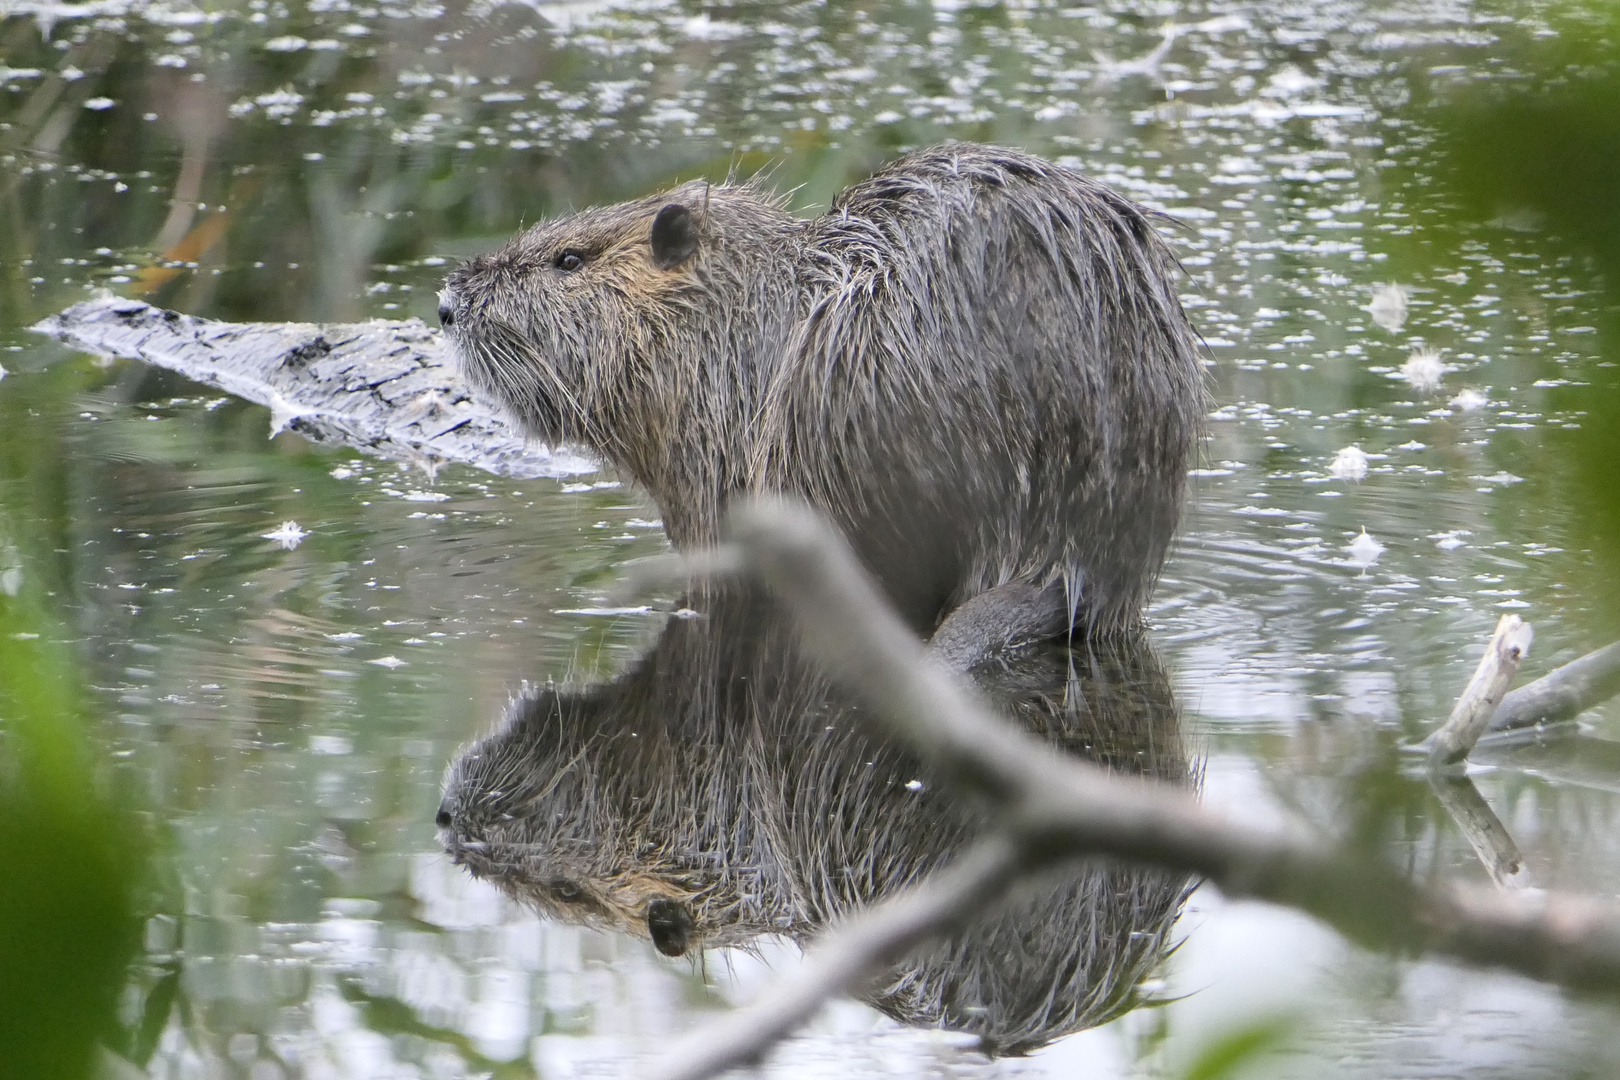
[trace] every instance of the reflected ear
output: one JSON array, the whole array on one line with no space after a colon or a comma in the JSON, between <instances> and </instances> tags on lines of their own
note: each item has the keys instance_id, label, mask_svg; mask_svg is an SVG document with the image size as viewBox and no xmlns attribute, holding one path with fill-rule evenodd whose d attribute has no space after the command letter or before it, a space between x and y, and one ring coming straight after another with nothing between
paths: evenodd
<instances>
[{"instance_id":1,"label":"reflected ear","mask_svg":"<svg viewBox=\"0 0 1620 1080\"><path fill-rule=\"evenodd\" d=\"M672 899L656 898L647 904L647 923L650 936L657 950L666 956L677 957L685 954L690 946L693 928L693 920L685 905Z\"/></svg>"},{"instance_id":2,"label":"reflected ear","mask_svg":"<svg viewBox=\"0 0 1620 1080\"><path fill-rule=\"evenodd\" d=\"M691 210L680 204L671 203L663 207L654 218L651 230L650 242L653 262L660 269L668 270L678 267L695 254L699 246L698 229Z\"/></svg>"}]
</instances>

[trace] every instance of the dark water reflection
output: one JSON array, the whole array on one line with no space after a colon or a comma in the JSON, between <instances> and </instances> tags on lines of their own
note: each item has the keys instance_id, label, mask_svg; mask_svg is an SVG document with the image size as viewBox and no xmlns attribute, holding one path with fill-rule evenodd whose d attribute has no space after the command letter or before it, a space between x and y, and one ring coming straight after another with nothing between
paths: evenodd
<instances>
[{"instance_id":1,"label":"dark water reflection","mask_svg":"<svg viewBox=\"0 0 1620 1080\"><path fill-rule=\"evenodd\" d=\"M790 630L767 604L728 594L671 617L655 645L611 683L532 689L514 703L501 730L461 752L450 768L438 820L451 859L549 918L648 936L662 953L681 956L691 948L738 948L777 934L802 945L857 909L892 895L943 866L987 824L983 813L931 776L916 757L878 739L881 728L841 698L794 650ZM1128 867L1098 866L1037 889L878 977L864 999L903 1023L971 1033L990 1054L1027 1054L1066 1034L1105 1022L1139 1004L1140 988L1165 956L1171 926L1191 883L1186 876ZM1166 675L1144 640L1036 652L977 669L974 682L1000 710L1059 747L1115 770L1186 785L1192 777Z\"/></svg>"},{"instance_id":2,"label":"dark water reflection","mask_svg":"<svg viewBox=\"0 0 1620 1080\"><path fill-rule=\"evenodd\" d=\"M50 591L96 690L98 743L110 771L139 792L162 844L145 960L124 1008L155 1077L608 1076L795 962L789 941L864 892L755 890L781 933L691 960L662 958L642 936L535 918L443 857L432 824L445 764L492 725L525 679L620 687L659 634L674 596L614 594L623 563L664 549L642 498L598 473L513 482L465 470L422 471L266 436L268 415L163 374L68 354L23 329L99 287L222 318L430 317L445 265L544 213L764 166L807 213L899 149L954 137L1015 144L1062 160L1183 219L1184 302L1208 343L1215 409L1189 521L1148 614L1212 803L1249 818L1296 817L1379 845L1416 873L1484 874L1425 787L1399 776L1392 747L1444 715L1497 615L1516 610L1536 624L1535 672L1606 642L1616 630L1571 474L1570 446L1597 389L1612 384L1591 268L1548 250L1525 222L1464 225L1435 200L1425 105L1455 86L1511 76L1513 50L1543 29L1533 4L890 2L858 5L628 2L457 5L16 1L0 10L0 437L30 447L35 487L0 476L0 587ZM1135 992L1172 998L1018 1060L986 1061L955 1036L902 1027L853 1002L832 1007L770 1067L780 1076L1178 1075L1206 1042L1256 1017L1300 1016L1296 1045L1270 1062L1281 1076L1610 1076L1613 1016L1511 978L1358 953L1308 922L1204 893L1189 900L1174 955ZM1613 721L1599 713L1575 740L1494 753L1478 781L1542 885L1620 890ZM833 881L796 833L770 848L782 880ZM1402 324L1366 309L1391 281L1410 292ZM1440 350L1437 387L1405 369L1422 347ZM263 538L289 520L310 534L292 551ZM1350 446L1366 454L1364 477L1335 464ZM927 862L896 854L894 881ZM1059 905L1049 929L1083 914Z\"/></svg>"}]
</instances>

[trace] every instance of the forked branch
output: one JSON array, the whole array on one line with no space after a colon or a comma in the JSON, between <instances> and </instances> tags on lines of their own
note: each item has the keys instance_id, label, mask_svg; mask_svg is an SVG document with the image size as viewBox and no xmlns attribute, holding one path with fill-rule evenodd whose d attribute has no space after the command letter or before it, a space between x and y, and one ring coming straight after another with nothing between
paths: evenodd
<instances>
[{"instance_id":1,"label":"forked branch","mask_svg":"<svg viewBox=\"0 0 1620 1080\"><path fill-rule=\"evenodd\" d=\"M989 796L1000 807L999 829L930 882L852 919L811 950L801 971L752 1003L695 1032L651 1071L660 1080L697 1080L757 1060L834 995L857 987L887 960L974 912L1009 886L1061 859L1095 854L1203 874L1230 896L1260 899L1305 910L1367 947L1442 954L1585 990L1620 993L1620 909L1606 901L1531 891L1504 892L1457 883L1415 884L1383 862L1301 830L1264 830L1234 823L1168 784L1110 774L1100 767L1062 755L993 714L973 690L934 662L886 604L842 540L821 520L797 505L772 502L746 505L731 516L733 549L718 565L739 565L767 583L795 618L808 654L874 708L872 713L951 781Z\"/></svg>"}]
</instances>

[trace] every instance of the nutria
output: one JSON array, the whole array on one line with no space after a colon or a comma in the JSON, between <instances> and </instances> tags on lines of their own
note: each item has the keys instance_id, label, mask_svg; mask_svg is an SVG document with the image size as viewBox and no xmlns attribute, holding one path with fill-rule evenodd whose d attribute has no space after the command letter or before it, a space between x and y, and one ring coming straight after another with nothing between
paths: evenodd
<instances>
[{"instance_id":1,"label":"nutria","mask_svg":"<svg viewBox=\"0 0 1620 1080\"><path fill-rule=\"evenodd\" d=\"M636 934L668 956L723 946L742 947L768 933L805 943L828 925L936 871L987 825L980 807L935 782L915 755L872 737L874 725L795 651L792 635L772 609L724 592L702 618L673 618L648 652L616 678L589 686L538 686L515 700L500 730L466 749L450 767L438 820L442 841L453 860L549 917ZM864 996L900 1022L971 1031L992 1054L1025 1053L1061 1035L1109 1019L1137 1002L1135 987L1158 965L1187 884L1186 875L1092 860L1074 874L1043 881L948 939L936 942L888 970ZM994 705L1055 744L1118 770L1188 784L1192 775L1164 671L1136 635L1116 635L1072 650L1064 644L1031 650L978 669L973 682Z\"/></svg>"},{"instance_id":2,"label":"nutria","mask_svg":"<svg viewBox=\"0 0 1620 1080\"><path fill-rule=\"evenodd\" d=\"M1132 623L1162 562L1178 513L1205 392L1194 338L1173 286L1174 259L1155 230L1156 216L1089 178L1018 150L953 143L909 154L841 193L820 218L799 220L756 184L689 183L656 196L543 222L450 274L438 313L470 385L505 409L533 438L589 446L649 490L677 549L714 543L726 503L741 492L797 494L833 517L913 627L925 635L963 601L1011 582L1057 598L1065 627L1110 631Z\"/></svg>"}]
</instances>

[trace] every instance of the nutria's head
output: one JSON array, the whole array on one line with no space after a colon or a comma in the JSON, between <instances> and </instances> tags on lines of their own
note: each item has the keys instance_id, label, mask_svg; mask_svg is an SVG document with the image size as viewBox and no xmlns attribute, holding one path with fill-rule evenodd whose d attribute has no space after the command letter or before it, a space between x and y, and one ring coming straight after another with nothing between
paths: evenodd
<instances>
[{"instance_id":1,"label":"nutria's head","mask_svg":"<svg viewBox=\"0 0 1620 1080\"><path fill-rule=\"evenodd\" d=\"M663 504L694 498L727 477L708 475L737 455L736 440L752 412L761 370L782 347L792 306L794 238L801 226L775 202L749 186L715 186L696 181L651 198L583 212L535 225L493 253L474 258L452 273L440 295L439 318L470 386L505 410L534 438L586 445L628 471Z\"/></svg>"}]
</instances>

